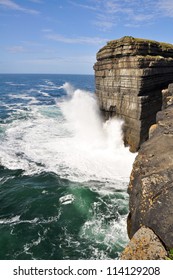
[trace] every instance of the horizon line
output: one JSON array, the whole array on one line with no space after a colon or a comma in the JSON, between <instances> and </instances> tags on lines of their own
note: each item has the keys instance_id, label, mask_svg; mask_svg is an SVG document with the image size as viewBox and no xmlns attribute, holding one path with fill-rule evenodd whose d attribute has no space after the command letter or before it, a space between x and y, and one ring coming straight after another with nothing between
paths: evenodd
<instances>
[{"instance_id":1,"label":"horizon line","mask_svg":"<svg viewBox=\"0 0 173 280\"><path fill-rule=\"evenodd\" d=\"M10 73L0 73L0 75L90 75L94 76L94 74L86 74L72 73L12 73L8 72Z\"/></svg>"}]
</instances>

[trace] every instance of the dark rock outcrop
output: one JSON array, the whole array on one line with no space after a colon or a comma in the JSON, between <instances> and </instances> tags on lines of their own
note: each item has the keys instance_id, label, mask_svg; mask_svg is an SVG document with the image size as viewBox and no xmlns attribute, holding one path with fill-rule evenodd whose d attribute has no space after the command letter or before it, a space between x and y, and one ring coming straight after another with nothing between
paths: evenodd
<instances>
[{"instance_id":1,"label":"dark rock outcrop","mask_svg":"<svg viewBox=\"0 0 173 280\"><path fill-rule=\"evenodd\" d=\"M94 66L95 71L96 89L96 94L98 98L100 107L106 118L115 115L125 120L124 129L124 143L130 145L131 151L137 151L140 146L148 137L148 133L150 126L156 122L156 114L162 107L162 90L171 82L173 82L173 45L149 40L135 38L126 36L118 40L114 40L107 43L97 54L97 61Z\"/></svg>"},{"instance_id":2,"label":"dark rock outcrop","mask_svg":"<svg viewBox=\"0 0 173 280\"><path fill-rule=\"evenodd\" d=\"M128 219L128 233L130 238L143 226L149 227L160 239L168 250L173 248L173 105L170 105L164 110L157 113L157 124L151 127L150 132L150 138L141 147L134 163L129 186L128 188L130 213ZM170 97L173 89L172 84L169 87Z\"/></svg>"},{"instance_id":3,"label":"dark rock outcrop","mask_svg":"<svg viewBox=\"0 0 173 280\"><path fill-rule=\"evenodd\" d=\"M152 230L143 226L136 232L125 249L121 255L120 259L123 260L161 260L166 258L167 256L167 252L159 239Z\"/></svg>"}]
</instances>

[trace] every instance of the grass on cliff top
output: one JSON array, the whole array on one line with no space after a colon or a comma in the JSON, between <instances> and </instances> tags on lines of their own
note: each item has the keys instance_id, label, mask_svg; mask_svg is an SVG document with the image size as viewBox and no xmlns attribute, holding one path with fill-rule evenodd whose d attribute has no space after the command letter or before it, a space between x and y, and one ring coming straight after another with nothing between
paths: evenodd
<instances>
[{"instance_id":1,"label":"grass on cliff top","mask_svg":"<svg viewBox=\"0 0 173 280\"><path fill-rule=\"evenodd\" d=\"M157 47L163 51L172 50L173 50L173 45L169 43L161 42L160 42L153 40L139 38L135 38L131 36L125 36L121 38L116 40L112 40L107 43L107 46L111 47L111 46L113 47L117 45L122 42L123 43L142 44L146 44L147 42L147 44L152 46L153 44L153 47Z\"/></svg>"}]
</instances>

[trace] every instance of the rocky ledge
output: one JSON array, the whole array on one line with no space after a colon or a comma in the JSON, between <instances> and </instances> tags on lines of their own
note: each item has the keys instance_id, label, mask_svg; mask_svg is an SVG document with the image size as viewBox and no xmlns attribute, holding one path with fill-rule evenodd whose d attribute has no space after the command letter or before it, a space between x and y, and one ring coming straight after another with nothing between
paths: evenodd
<instances>
[{"instance_id":1,"label":"rocky ledge","mask_svg":"<svg viewBox=\"0 0 173 280\"><path fill-rule=\"evenodd\" d=\"M162 91L169 83L173 82L173 45L144 39L140 39L126 36L120 39L108 42L106 46L99 50L97 54L97 61L94 66L95 72L96 88L96 92L101 110L106 118L116 115L124 120L124 140L126 144L130 146L131 151L137 151L142 143L145 142L148 137L148 133L150 126L156 122L156 113L161 110L163 103L163 98ZM164 98L166 98L166 93L164 93Z\"/></svg>"}]
</instances>

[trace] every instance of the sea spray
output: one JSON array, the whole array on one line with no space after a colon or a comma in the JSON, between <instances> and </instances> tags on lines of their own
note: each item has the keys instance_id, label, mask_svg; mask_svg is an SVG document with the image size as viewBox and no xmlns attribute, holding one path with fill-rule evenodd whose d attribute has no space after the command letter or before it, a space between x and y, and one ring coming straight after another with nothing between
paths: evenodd
<instances>
[{"instance_id":1,"label":"sea spray","mask_svg":"<svg viewBox=\"0 0 173 280\"><path fill-rule=\"evenodd\" d=\"M100 176L105 179L117 178L120 179L128 178L130 173L135 154L130 153L128 147L124 147L123 140L123 135L122 131L123 121L116 118L104 122L100 114L99 108L95 97L92 93L78 89L73 89L70 84L65 83L62 87L66 91L69 98L61 103L59 105L66 120L70 131L73 132L71 139L74 145L72 148L75 154L77 151L80 155L79 162L76 161L76 165L82 172L82 165L85 170L83 170L85 174L93 174L96 178Z\"/></svg>"},{"instance_id":2,"label":"sea spray","mask_svg":"<svg viewBox=\"0 0 173 280\"><path fill-rule=\"evenodd\" d=\"M104 140L105 135L102 128L102 124L97 105L96 101L93 97L89 92L82 90L78 89L71 92L71 96L70 100L65 101L59 105L67 121L69 126L69 130L73 131L74 135L75 141L77 141L80 146L85 144L86 149L94 148L98 148L100 146L104 145L105 139ZM69 91L67 89L67 94Z\"/></svg>"},{"instance_id":3,"label":"sea spray","mask_svg":"<svg viewBox=\"0 0 173 280\"><path fill-rule=\"evenodd\" d=\"M44 171L56 173L63 178L67 178L74 181L105 180L128 180L135 155L129 152L128 147L124 147L122 137L122 120L114 119L103 122L99 110L96 99L92 93L78 89L75 90L70 84L66 83L60 87L66 90L67 96L57 103L57 106L34 106L29 104L28 108L30 112L28 117L23 119L18 119L6 126L6 138L1 147L2 161L3 165L11 169L23 169L25 174L36 174Z\"/></svg>"},{"instance_id":4,"label":"sea spray","mask_svg":"<svg viewBox=\"0 0 173 280\"><path fill-rule=\"evenodd\" d=\"M72 96L74 92L74 88L69 82L65 82L63 85L58 87L58 89L64 89L66 92L68 96Z\"/></svg>"}]
</instances>

